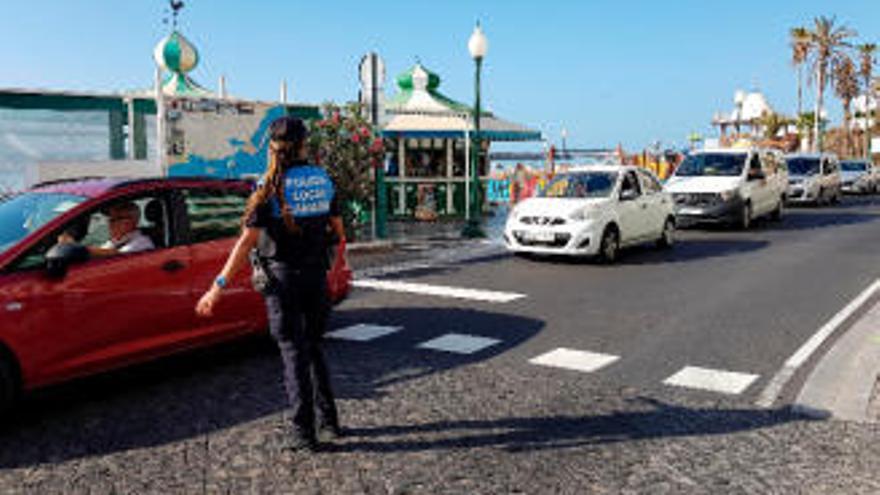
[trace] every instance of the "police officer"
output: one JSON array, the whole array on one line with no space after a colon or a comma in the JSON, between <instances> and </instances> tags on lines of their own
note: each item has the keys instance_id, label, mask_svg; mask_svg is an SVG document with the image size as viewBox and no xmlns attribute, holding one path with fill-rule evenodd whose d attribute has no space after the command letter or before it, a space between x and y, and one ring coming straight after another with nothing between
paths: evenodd
<instances>
[{"instance_id":1,"label":"police officer","mask_svg":"<svg viewBox=\"0 0 880 495\"><path fill-rule=\"evenodd\" d=\"M338 239L344 240L344 231L334 184L323 168L308 163L306 147L307 130L301 120L291 117L283 117L271 123L267 172L249 201L243 219L243 231L219 275L197 304L196 310L199 315L210 316L228 281L247 262L250 251L256 247L271 280L269 288L264 294L271 334L277 342L283 361L285 385L292 411L293 434L289 447L294 450L315 451L318 439L329 440L339 436L339 423L328 372L320 346L327 321L328 309L326 272L329 266L328 251L329 240L328 225Z\"/></svg>"}]
</instances>

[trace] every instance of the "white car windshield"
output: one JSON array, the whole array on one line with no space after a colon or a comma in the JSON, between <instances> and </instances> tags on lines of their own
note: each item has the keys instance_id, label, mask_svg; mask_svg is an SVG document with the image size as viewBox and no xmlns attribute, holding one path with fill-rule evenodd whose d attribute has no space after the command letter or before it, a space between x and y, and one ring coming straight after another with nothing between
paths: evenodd
<instances>
[{"instance_id":1,"label":"white car windshield","mask_svg":"<svg viewBox=\"0 0 880 495\"><path fill-rule=\"evenodd\" d=\"M820 173L820 162L818 158L788 158L786 161L790 173L794 175L814 175Z\"/></svg>"},{"instance_id":2,"label":"white car windshield","mask_svg":"<svg viewBox=\"0 0 880 495\"><path fill-rule=\"evenodd\" d=\"M845 161L841 163L841 170L848 172L863 172L868 170L868 164L861 162L849 162Z\"/></svg>"},{"instance_id":3,"label":"white car windshield","mask_svg":"<svg viewBox=\"0 0 880 495\"><path fill-rule=\"evenodd\" d=\"M86 200L86 197L67 194L30 192L15 196L0 203L0 253L4 252L13 246L19 241L45 224Z\"/></svg>"},{"instance_id":4,"label":"white car windshield","mask_svg":"<svg viewBox=\"0 0 880 495\"><path fill-rule=\"evenodd\" d=\"M602 198L610 196L617 179L617 172L572 172L563 174L556 177L539 193L538 197L553 198Z\"/></svg>"},{"instance_id":5,"label":"white car windshield","mask_svg":"<svg viewBox=\"0 0 880 495\"><path fill-rule=\"evenodd\" d=\"M680 177L697 176L739 176L742 172L746 158L746 153L700 153L693 155L688 155L675 172L675 175Z\"/></svg>"}]
</instances>

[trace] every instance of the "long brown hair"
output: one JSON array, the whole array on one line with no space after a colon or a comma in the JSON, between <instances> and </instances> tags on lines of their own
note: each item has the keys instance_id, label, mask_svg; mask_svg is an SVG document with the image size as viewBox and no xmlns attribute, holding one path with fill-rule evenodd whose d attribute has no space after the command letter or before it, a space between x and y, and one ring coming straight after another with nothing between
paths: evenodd
<instances>
[{"instance_id":1,"label":"long brown hair","mask_svg":"<svg viewBox=\"0 0 880 495\"><path fill-rule=\"evenodd\" d=\"M275 198L280 209L283 221L290 232L300 232L299 226L295 222L284 196L284 177L286 168L297 158L304 143L293 141L271 139L268 148L268 161L266 173L260 185L249 198L242 221L243 223L254 214L257 208L266 203L271 198Z\"/></svg>"}]
</instances>

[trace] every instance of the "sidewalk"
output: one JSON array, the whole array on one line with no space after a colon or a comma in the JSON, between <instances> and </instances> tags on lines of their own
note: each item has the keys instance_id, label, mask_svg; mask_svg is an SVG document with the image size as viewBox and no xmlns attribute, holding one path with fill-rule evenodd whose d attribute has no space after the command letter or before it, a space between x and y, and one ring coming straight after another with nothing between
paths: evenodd
<instances>
[{"instance_id":1,"label":"sidewalk","mask_svg":"<svg viewBox=\"0 0 880 495\"><path fill-rule=\"evenodd\" d=\"M845 332L812 371L797 398L795 408L813 415L829 415L841 420L871 423L880 421L880 402L878 382L880 378L880 301L875 300L872 306L851 326Z\"/></svg>"},{"instance_id":2,"label":"sidewalk","mask_svg":"<svg viewBox=\"0 0 880 495\"><path fill-rule=\"evenodd\" d=\"M442 220L433 222L407 221L393 221L388 223L388 239L358 241L348 244L349 260L358 275L373 275L375 271L381 269L385 273L392 271L398 271L407 264L441 260L448 261L461 260L494 252L498 252L502 245L502 234L506 217L506 208L499 208L483 218L482 225L487 237L480 239L465 239L460 234L465 224L465 220Z\"/></svg>"}]
</instances>

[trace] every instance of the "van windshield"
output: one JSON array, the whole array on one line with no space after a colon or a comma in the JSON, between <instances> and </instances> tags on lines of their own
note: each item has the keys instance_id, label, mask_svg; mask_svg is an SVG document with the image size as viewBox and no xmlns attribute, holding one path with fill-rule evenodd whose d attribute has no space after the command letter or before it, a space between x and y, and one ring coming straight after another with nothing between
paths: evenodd
<instances>
[{"instance_id":1,"label":"van windshield","mask_svg":"<svg viewBox=\"0 0 880 495\"><path fill-rule=\"evenodd\" d=\"M22 239L53 219L75 207L87 199L86 197L57 193L42 193L32 192L15 196L0 203L0 253L4 252L13 246Z\"/></svg>"},{"instance_id":2,"label":"van windshield","mask_svg":"<svg viewBox=\"0 0 880 495\"><path fill-rule=\"evenodd\" d=\"M700 153L687 156L676 171L675 175L680 177L699 176L739 176L742 172L747 156L745 153Z\"/></svg>"},{"instance_id":3,"label":"van windshield","mask_svg":"<svg viewBox=\"0 0 880 495\"><path fill-rule=\"evenodd\" d=\"M790 174L795 175L814 175L820 173L820 162L819 158L790 158L786 160Z\"/></svg>"}]
</instances>

